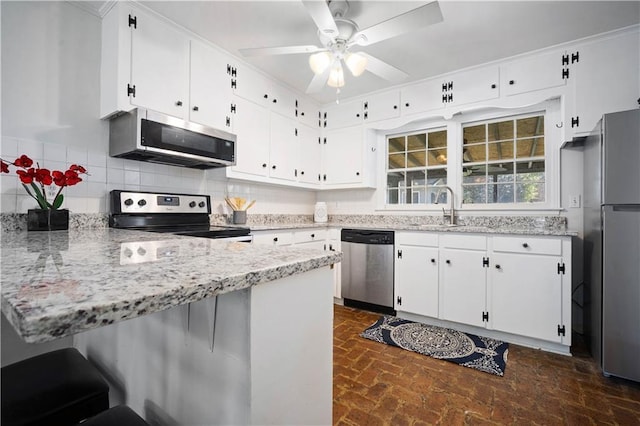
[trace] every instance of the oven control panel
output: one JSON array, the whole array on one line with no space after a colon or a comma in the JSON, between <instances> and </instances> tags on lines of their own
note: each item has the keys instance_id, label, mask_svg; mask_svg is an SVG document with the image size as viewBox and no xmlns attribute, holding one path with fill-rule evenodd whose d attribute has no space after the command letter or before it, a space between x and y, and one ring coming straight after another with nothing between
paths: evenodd
<instances>
[{"instance_id":1,"label":"oven control panel","mask_svg":"<svg viewBox=\"0 0 640 426\"><path fill-rule=\"evenodd\" d=\"M209 195L156 193L131 191L112 191L111 196L111 209L112 213L202 213L209 214L211 211Z\"/></svg>"}]
</instances>

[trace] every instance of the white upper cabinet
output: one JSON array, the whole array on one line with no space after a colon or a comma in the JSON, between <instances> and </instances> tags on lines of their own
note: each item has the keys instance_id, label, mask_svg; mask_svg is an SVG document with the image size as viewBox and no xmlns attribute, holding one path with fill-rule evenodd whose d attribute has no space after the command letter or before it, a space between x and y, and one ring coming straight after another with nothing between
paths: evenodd
<instances>
[{"instance_id":1,"label":"white upper cabinet","mask_svg":"<svg viewBox=\"0 0 640 426\"><path fill-rule=\"evenodd\" d=\"M566 85L569 74L569 63L567 63L566 54L564 51L555 52L535 55L529 58L525 58L514 61L501 66L502 81L503 93L508 96L520 94L534 91L544 89Z\"/></svg>"},{"instance_id":2,"label":"white upper cabinet","mask_svg":"<svg viewBox=\"0 0 640 426\"><path fill-rule=\"evenodd\" d=\"M237 158L237 162L235 166L226 168L228 177L237 177L247 175L265 178L269 173L270 139L269 130L269 111L264 108L252 102L237 97L234 101L235 111L233 119L234 121L234 131L237 136L236 148ZM235 173L242 173L239 176Z\"/></svg>"},{"instance_id":3,"label":"white upper cabinet","mask_svg":"<svg viewBox=\"0 0 640 426\"><path fill-rule=\"evenodd\" d=\"M399 91L395 90L366 97L363 103L363 118L364 122L371 122L398 117L400 116L400 95Z\"/></svg>"},{"instance_id":4,"label":"white upper cabinet","mask_svg":"<svg viewBox=\"0 0 640 426\"><path fill-rule=\"evenodd\" d=\"M276 113L271 112L270 127L271 125L270 138L270 159L269 176L273 178L292 181L296 180L296 168L299 152L297 124L295 120L288 118Z\"/></svg>"},{"instance_id":5,"label":"white upper cabinet","mask_svg":"<svg viewBox=\"0 0 640 426\"><path fill-rule=\"evenodd\" d=\"M305 125L313 128L320 129L321 122L320 113L320 108L307 99L299 96L295 100L296 112L295 116L301 123Z\"/></svg>"},{"instance_id":6,"label":"white upper cabinet","mask_svg":"<svg viewBox=\"0 0 640 426\"><path fill-rule=\"evenodd\" d=\"M298 126L298 158L297 173L298 181L304 183L311 184L315 186L319 186L321 179L321 164L322 150L319 127L310 127L302 124Z\"/></svg>"},{"instance_id":7,"label":"white upper cabinet","mask_svg":"<svg viewBox=\"0 0 640 426\"><path fill-rule=\"evenodd\" d=\"M575 51L572 55L577 55L577 61L573 66L571 79L575 78L575 92L573 97L574 101L567 110L572 113L567 119L567 124L573 132L586 134L592 130L605 113L620 111L638 108L638 101L640 97L640 36L634 31L587 44Z\"/></svg>"},{"instance_id":8,"label":"white upper cabinet","mask_svg":"<svg viewBox=\"0 0 640 426\"><path fill-rule=\"evenodd\" d=\"M201 124L229 131L233 130L231 118L233 95L227 71L227 58L211 47L199 41L191 40L190 63L189 120Z\"/></svg>"},{"instance_id":9,"label":"white upper cabinet","mask_svg":"<svg viewBox=\"0 0 640 426\"><path fill-rule=\"evenodd\" d=\"M289 118L295 118L296 106L296 95L291 91L283 86L276 83L264 75L242 64L237 64L232 66L231 83L235 95L251 101Z\"/></svg>"},{"instance_id":10,"label":"white upper cabinet","mask_svg":"<svg viewBox=\"0 0 640 426\"><path fill-rule=\"evenodd\" d=\"M363 182L363 130L360 125L330 132L327 132L323 139L323 164L322 183L327 186L335 186L357 184Z\"/></svg>"},{"instance_id":11,"label":"white upper cabinet","mask_svg":"<svg viewBox=\"0 0 640 426\"><path fill-rule=\"evenodd\" d=\"M441 99L445 106L452 106L461 105L498 98L500 93L499 86L499 67L493 66L453 74L444 80L441 87L442 91Z\"/></svg>"},{"instance_id":12,"label":"white upper cabinet","mask_svg":"<svg viewBox=\"0 0 640 426\"><path fill-rule=\"evenodd\" d=\"M331 130L346 127L362 124L363 120L363 104L361 100L354 101L342 102L340 104L336 104L329 107L322 112L322 127L327 130Z\"/></svg>"},{"instance_id":13,"label":"white upper cabinet","mask_svg":"<svg viewBox=\"0 0 640 426\"><path fill-rule=\"evenodd\" d=\"M430 80L425 82L410 86L405 86L400 90L402 114L407 115L430 111L442 108L443 105L441 97L442 93L442 84L440 80Z\"/></svg>"}]
</instances>

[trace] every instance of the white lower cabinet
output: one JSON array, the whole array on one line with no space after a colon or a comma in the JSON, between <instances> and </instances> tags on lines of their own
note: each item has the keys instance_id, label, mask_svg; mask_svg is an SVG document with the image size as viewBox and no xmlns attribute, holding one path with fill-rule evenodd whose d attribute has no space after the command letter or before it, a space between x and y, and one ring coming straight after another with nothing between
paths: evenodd
<instances>
[{"instance_id":1,"label":"white lower cabinet","mask_svg":"<svg viewBox=\"0 0 640 426\"><path fill-rule=\"evenodd\" d=\"M395 270L395 309L402 311L433 317L438 317L438 284L439 280L438 273L439 256L438 249L438 234L417 233L395 232L396 253Z\"/></svg>"},{"instance_id":2,"label":"white lower cabinet","mask_svg":"<svg viewBox=\"0 0 640 426\"><path fill-rule=\"evenodd\" d=\"M456 234L454 235L441 235L440 240L440 257L441 261L440 276L440 313L439 318L450 321L472 325L484 328L486 319L486 236L471 236Z\"/></svg>"},{"instance_id":3,"label":"white lower cabinet","mask_svg":"<svg viewBox=\"0 0 640 426\"><path fill-rule=\"evenodd\" d=\"M479 235L460 233L407 232L396 232L395 289L395 310L425 317L426 322L433 321L454 327L458 323L464 328L469 326L486 329L490 336L568 353L571 342L571 237L511 235Z\"/></svg>"}]
</instances>

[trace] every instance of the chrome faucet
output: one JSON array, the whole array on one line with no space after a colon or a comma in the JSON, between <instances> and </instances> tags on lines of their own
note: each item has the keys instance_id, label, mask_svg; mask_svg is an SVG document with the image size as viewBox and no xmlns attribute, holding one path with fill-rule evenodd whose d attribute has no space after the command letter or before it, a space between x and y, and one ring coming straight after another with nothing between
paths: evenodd
<instances>
[{"instance_id":1,"label":"chrome faucet","mask_svg":"<svg viewBox=\"0 0 640 426\"><path fill-rule=\"evenodd\" d=\"M445 189L449 191L450 195L450 208L449 213L450 217L449 224L451 225L455 225L455 220L454 197L453 189L448 186L439 186L442 188L438 193L436 197L436 201L435 204L438 204L438 200L443 189L444 190ZM444 207L443 210L443 220L446 216L446 213Z\"/></svg>"}]
</instances>

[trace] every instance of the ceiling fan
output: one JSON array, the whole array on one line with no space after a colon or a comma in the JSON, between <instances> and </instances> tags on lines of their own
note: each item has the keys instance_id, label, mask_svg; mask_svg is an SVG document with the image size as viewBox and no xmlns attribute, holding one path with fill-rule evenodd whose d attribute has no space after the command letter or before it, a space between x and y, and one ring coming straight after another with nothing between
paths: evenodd
<instances>
[{"instance_id":1,"label":"ceiling fan","mask_svg":"<svg viewBox=\"0 0 640 426\"><path fill-rule=\"evenodd\" d=\"M301 0L317 27L321 46L307 45L240 49L240 53L245 57L254 56L310 53L309 64L315 75L307 89L306 93L315 93L321 90L325 84L338 90L344 85L343 63L356 78L366 70L386 80L397 83L408 77L406 73L383 61L362 51L354 51L357 47L368 46L435 23L441 22L443 18L437 0L362 30L358 26L354 21L344 18L350 8L347 0ZM375 7L375 2L371 2L369 7Z\"/></svg>"}]
</instances>

